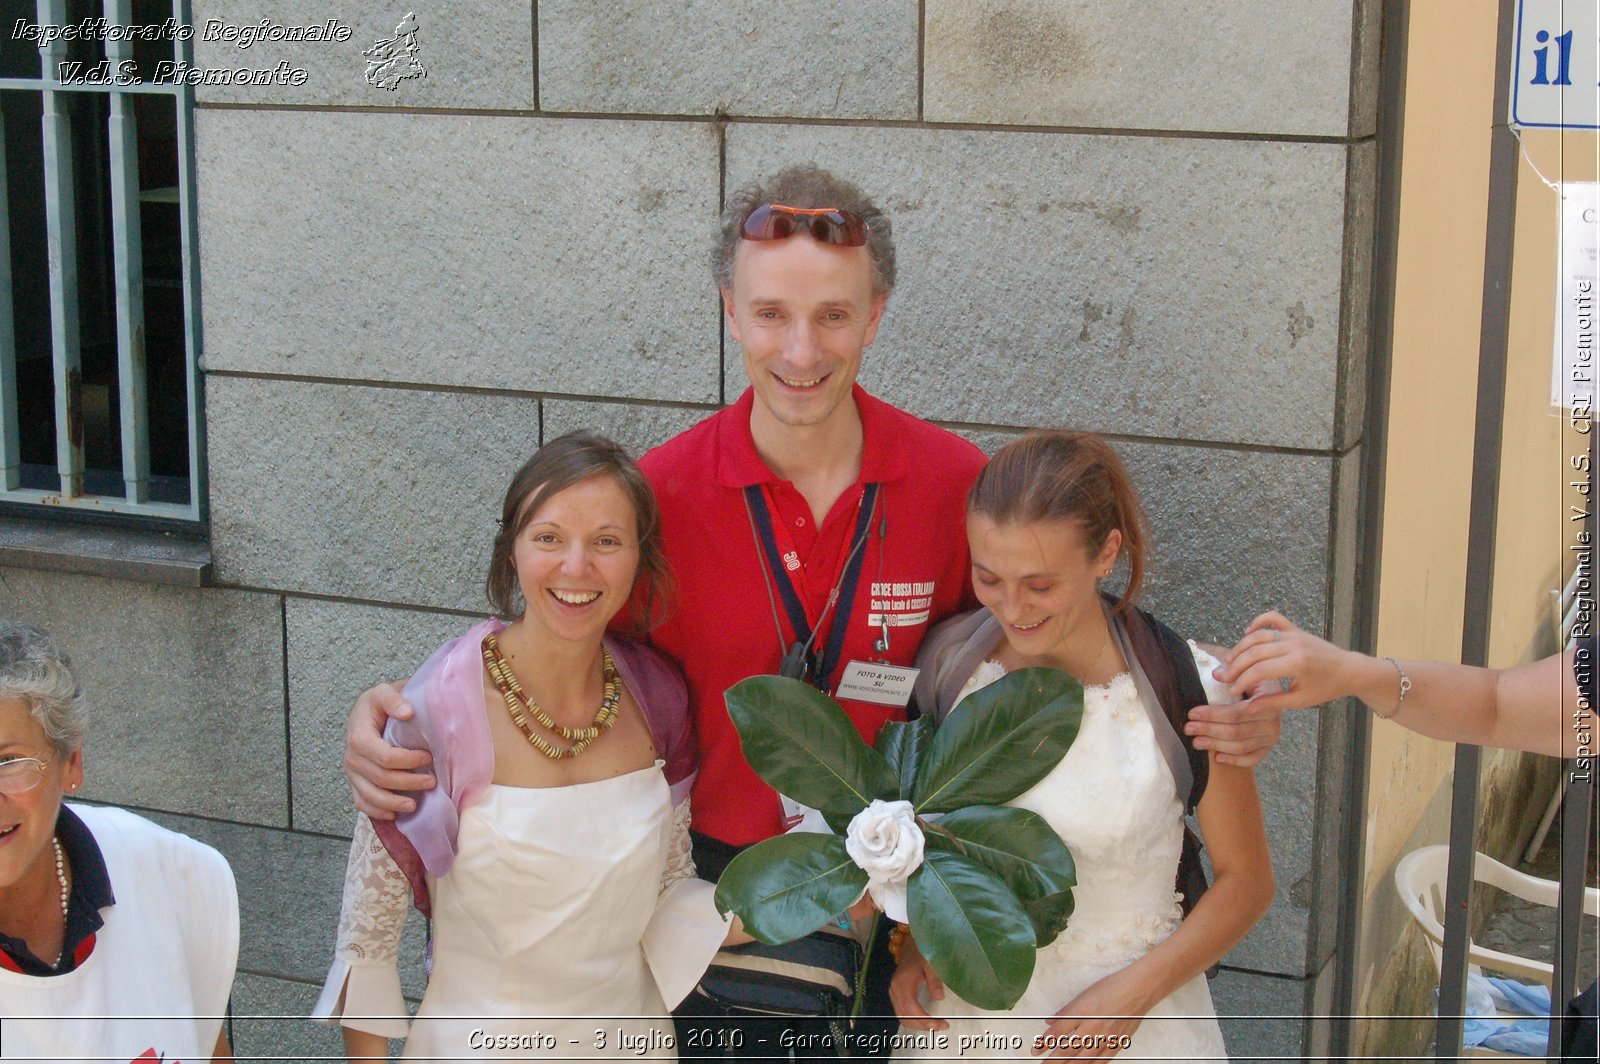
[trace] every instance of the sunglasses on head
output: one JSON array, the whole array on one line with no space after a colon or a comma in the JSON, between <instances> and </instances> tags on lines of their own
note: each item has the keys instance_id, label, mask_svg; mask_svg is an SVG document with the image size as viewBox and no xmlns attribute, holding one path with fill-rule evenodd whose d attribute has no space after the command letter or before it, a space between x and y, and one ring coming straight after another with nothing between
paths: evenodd
<instances>
[{"instance_id":1,"label":"sunglasses on head","mask_svg":"<svg viewBox=\"0 0 1600 1064\"><path fill-rule=\"evenodd\" d=\"M851 211L835 208L802 209L774 203L760 205L751 210L740 226L741 238L753 241L779 241L802 231L821 243L848 247L864 246L866 242L866 227L860 216Z\"/></svg>"}]
</instances>

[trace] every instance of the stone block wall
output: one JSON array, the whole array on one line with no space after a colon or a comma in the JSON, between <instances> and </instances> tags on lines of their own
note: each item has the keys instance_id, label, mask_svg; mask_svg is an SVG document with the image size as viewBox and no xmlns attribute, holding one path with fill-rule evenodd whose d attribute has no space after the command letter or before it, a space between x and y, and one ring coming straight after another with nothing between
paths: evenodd
<instances>
[{"instance_id":1,"label":"stone block wall","mask_svg":"<svg viewBox=\"0 0 1600 1064\"><path fill-rule=\"evenodd\" d=\"M333 1053L337 1037L300 1021L249 1018L304 1013L327 966L351 813L339 766L343 719L357 691L406 672L477 612L498 498L510 474L541 441L578 426L599 429L643 450L736 398L745 384L738 348L725 336L707 255L726 190L794 161L817 161L859 182L893 218L902 277L861 375L870 391L993 448L1033 425L1106 431L1127 455L1155 524L1151 607L1194 637L1228 642L1259 609L1281 608L1313 630L1345 631L1352 613L1373 194L1378 4L1369 0L872 0L548 0L418 5L419 76L388 90L365 84L361 50L392 33L403 6L197 0L195 22L344 22L349 42L197 42L199 67L305 67L303 86L199 88L197 138L207 461L215 587L173 590L102 577L0 571L23 613L53 627L82 661L99 716L90 748L88 797L135 806L219 846L233 861L244 896L246 939L234 1004L240 1055ZM1310 716L1289 721L1280 747L1258 774L1280 886L1270 915L1231 956L1213 990L1235 1055L1293 1059L1335 943L1309 929L1337 898L1339 869L1313 857L1313 835L1342 799Z\"/></svg>"}]
</instances>

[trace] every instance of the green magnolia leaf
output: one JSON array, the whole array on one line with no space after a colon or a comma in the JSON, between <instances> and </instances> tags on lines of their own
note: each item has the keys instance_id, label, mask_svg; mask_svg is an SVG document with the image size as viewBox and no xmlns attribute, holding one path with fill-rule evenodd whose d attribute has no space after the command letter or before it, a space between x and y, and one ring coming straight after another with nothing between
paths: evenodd
<instances>
[{"instance_id":1,"label":"green magnolia leaf","mask_svg":"<svg viewBox=\"0 0 1600 1064\"><path fill-rule=\"evenodd\" d=\"M718 881L714 899L720 913L736 912L753 938L769 944L781 944L807 935L840 914L858 899L867 883L867 874L849 857L842 837L813 833L796 833L768 839L741 852L731 861Z\"/></svg>"},{"instance_id":2,"label":"green magnolia leaf","mask_svg":"<svg viewBox=\"0 0 1600 1064\"><path fill-rule=\"evenodd\" d=\"M1027 901L1070 890L1075 884L1075 867L1071 853L1053 829L1039 815L1029 810L994 806L972 806L927 820L924 834L927 848L962 854L996 873L1020 900Z\"/></svg>"},{"instance_id":3,"label":"green magnolia leaf","mask_svg":"<svg viewBox=\"0 0 1600 1064\"><path fill-rule=\"evenodd\" d=\"M1074 897L1071 891L1067 890L1038 899L1022 899L1022 906L1033 926L1036 942L1040 948L1053 942L1066 927L1074 909Z\"/></svg>"},{"instance_id":4,"label":"green magnolia leaf","mask_svg":"<svg viewBox=\"0 0 1600 1064\"><path fill-rule=\"evenodd\" d=\"M775 789L801 803L831 814L852 816L875 799L894 799L899 786L883 756L865 744L840 706L819 691L799 681L775 676L756 676L740 682L725 692L729 714L739 733L745 757L762 779Z\"/></svg>"},{"instance_id":5,"label":"green magnolia leaf","mask_svg":"<svg viewBox=\"0 0 1600 1064\"><path fill-rule=\"evenodd\" d=\"M879 731L875 746L883 755L899 782L899 799L909 800L915 780L917 769L929 746L933 731L933 719L928 717L921 717L915 720L903 722L893 721L886 723Z\"/></svg>"},{"instance_id":6,"label":"green magnolia leaf","mask_svg":"<svg viewBox=\"0 0 1600 1064\"><path fill-rule=\"evenodd\" d=\"M1032 668L1015 671L965 697L939 727L917 773L912 800L919 814L938 813L975 805L1000 805L1024 792L1054 768L1076 737L1082 714L1082 685L1072 677L1053 669Z\"/></svg>"},{"instance_id":7,"label":"green magnolia leaf","mask_svg":"<svg viewBox=\"0 0 1600 1064\"><path fill-rule=\"evenodd\" d=\"M1033 973L1036 949L1033 925L1020 904L1000 878L970 859L947 852L931 851L908 883L907 909L918 947L948 987L970 1003L993 1011L1012 1008L1026 989Z\"/></svg>"}]
</instances>

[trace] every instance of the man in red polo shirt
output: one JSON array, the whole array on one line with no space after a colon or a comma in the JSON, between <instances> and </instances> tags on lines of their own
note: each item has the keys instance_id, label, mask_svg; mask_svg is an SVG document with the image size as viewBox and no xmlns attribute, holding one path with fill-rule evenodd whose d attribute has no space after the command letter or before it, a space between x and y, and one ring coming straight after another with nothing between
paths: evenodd
<instances>
[{"instance_id":1,"label":"man in red polo shirt","mask_svg":"<svg viewBox=\"0 0 1600 1064\"><path fill-rule=\"evenodd\" d=\"M805 645L809 680L837 695L869 744L885 721L905 717L905 697L874 703L845 698L852 662L910 665L929 625L971 604L964 522L966 494L985 460L978 447L871 397L855 381L865 349L873 342L895 275L889 222L856 187L814 167L795 167L731 197L713 264L730 334L740 345L751 386L734 404L644 456L640 463L659 495L665 546L679 590L677 609L651 639L684 665L701 750L701 769L692 798L699 851L716 842L740 847L782 832L785 818L779 800L746 763L721 695L728 687L752 675L777 672L790 646ZM772 204L831 211L831 216L775 212Z\"/></svg>"}]
</instances>

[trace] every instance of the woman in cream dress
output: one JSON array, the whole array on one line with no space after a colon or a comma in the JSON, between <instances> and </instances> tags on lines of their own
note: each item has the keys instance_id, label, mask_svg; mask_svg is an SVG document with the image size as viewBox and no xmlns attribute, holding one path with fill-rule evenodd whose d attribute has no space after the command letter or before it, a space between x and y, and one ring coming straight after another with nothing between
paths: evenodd
<instances>
[{"instance_id":1,"label":"woman in cream dress","mask_svg":"<svg viewBox=\"0 0 1600 1064\"><path fill-rule=\"evenodd\" d=\"M386 1037L407 1036L405 1058L625 1056L673 1057L669 1009L688 992L731 929L714 908L711 885L695 878L689 851L687 797L695 763L684 689L675 667L643 644L606 635L609 621L630 599L643 617L665 588L654 501L638 467L610 440L578 432L548 443L516 476L507 493L487 584L498 615L439 648L405 687L416 716L390 725L391 742L431 751L439 784L393 824L359 820L351 852L335 960L314 1016L342 1023L349 1055L384 1055ZM395 963L408 888L432 923L431 970L426 994L408 1030Z\"/></svg>"},{"instance_id":2,"label":"woman in cream dress","mask_svg":"<svg viewBox=\"0 0 1600 1064\"><path fill-rule=\"evenodd\" d=\"M1039 813L1072 850L1077 871L1074 913L1061 937L1039 951L1030 987L1010 1012L984 1011L945 991L909 937L903 947L891 994L905 1027L906 1056L1020 1059L1107 1057L1123 1051L1132 1059L1182 1062L1226 1057L1203 973L1252 927L1271 901L1274 882L1252 772L1212 760L1197 815L1213 862L1214 882L1186 918L1174 888L1183 836L1183 801L1161 745L1177 741L1163 712L1141 698L1121 613L1131 608L1144 574L1143 513L1118 456L1103 440L1088 434L1040 431L1003 448L979 477L969 500L968 528L976 593L992 616L993 648L966 681L962 696L1019 667L1044 666L1060 669L1084 682L1084 711L1078 736L1055 770L1010 804ZM1121 559L1128 563L1129 587L1112 606L1098 587ZM1189 644L1207 691L1230 701L1209 675L1217 662Z\"/></svg>"}]
</instances>

